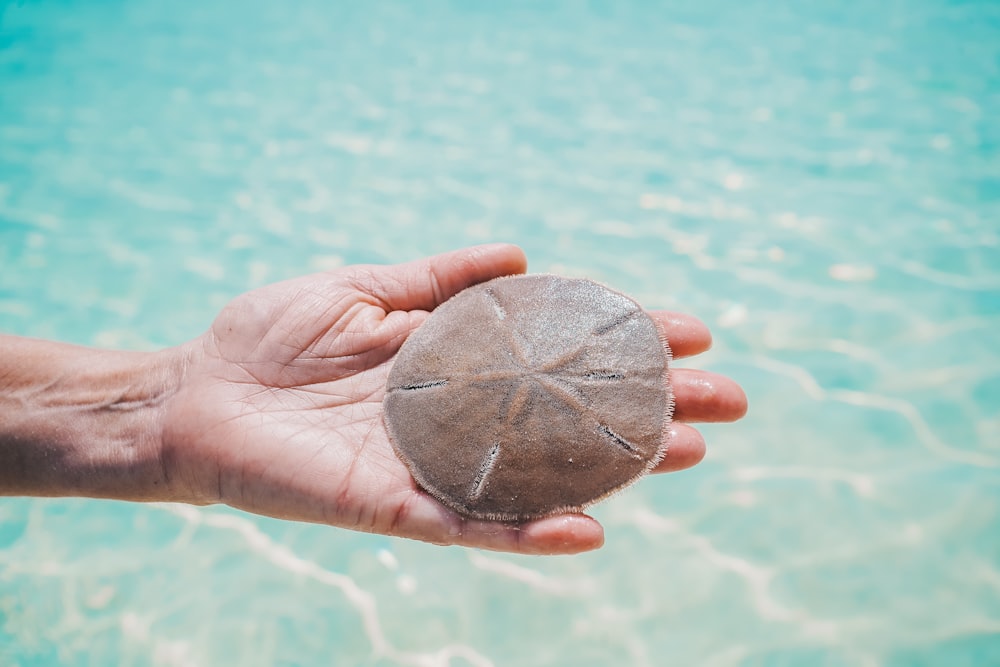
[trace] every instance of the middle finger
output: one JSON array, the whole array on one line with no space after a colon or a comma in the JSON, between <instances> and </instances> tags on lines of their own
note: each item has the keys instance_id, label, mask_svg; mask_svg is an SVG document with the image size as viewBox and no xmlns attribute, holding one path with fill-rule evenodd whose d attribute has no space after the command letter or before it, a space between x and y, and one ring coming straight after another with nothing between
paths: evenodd
<instances>
[{"instance_id":1,"label":"middle finger","mask_svg":"<svg viewBox=\"0 0 1000 667\"><path fill-rule=\"evenodd\" d=\"M671 380L675 401L674 419L683 422L725 422L734 421L745 415L747 408L747 398L740 386L728 377L707 371L692 369L676 369L671 372Z\"/></svg>"}]
</instances>

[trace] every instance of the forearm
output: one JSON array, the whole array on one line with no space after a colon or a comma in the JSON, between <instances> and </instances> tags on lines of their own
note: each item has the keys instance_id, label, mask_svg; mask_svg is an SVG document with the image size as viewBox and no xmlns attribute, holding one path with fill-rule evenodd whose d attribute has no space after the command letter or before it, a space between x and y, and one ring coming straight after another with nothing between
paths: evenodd
<instances>
[{"instance_id":1,"label":"forearm","mask_svg":"<svg viewBox=\"0 0 1000 667\"><path fill-rule=\"evenodd\" d=\"M65 496L69 495L137 500L170 500L169 479L162 464L161 443L163 404L176 389L184 369L180 353L171 350L157 353L107 351L53 342L0 335L0 495Z\"/></svg>"}]
</instances>

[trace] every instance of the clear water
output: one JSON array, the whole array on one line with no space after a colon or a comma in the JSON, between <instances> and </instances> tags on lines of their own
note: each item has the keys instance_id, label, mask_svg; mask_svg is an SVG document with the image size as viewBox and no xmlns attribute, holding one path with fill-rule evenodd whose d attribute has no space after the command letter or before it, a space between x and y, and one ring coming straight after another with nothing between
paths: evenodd
<instances>
[{"instance_id":1,"label":"clear water","mask_svg":"<svg viewBox=\"0 0 1000 667\"><path fill-rule=\"evenodd\" d=\"M358 262L396 262L486 240L512 240L527 248L533 270L589 276L631 293L648 306L692 311L714 326L716 348L694 364L738 377L751 397L751 414L739 425L705 427L710 455L694 470L648 480L593 510L608 528L605 549L578 557L535 559L453 549L251 517L237 512L71 500L0 500L0 665L739 665L1000 665L1000 145L1000 6L989 1L789 2L304 2L25 1L0 3L0 330L101 346L147 349L179 343L202 332L223 302L248 288L303 272Z\"/></svg>"}]
</instances>

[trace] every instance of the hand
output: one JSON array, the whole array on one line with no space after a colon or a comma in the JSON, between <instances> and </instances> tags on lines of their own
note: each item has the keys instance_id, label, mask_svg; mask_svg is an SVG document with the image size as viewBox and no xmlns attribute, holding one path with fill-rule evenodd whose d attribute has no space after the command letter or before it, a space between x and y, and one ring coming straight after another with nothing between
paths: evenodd
<instances>
[{"instance_id":1,"label":"hand","mask_svg":"<svg viewBox=\"0 0 1000 667\"><path fill-rule=\"evenodd\" d=\"M597 548L603 543L603 529L593 518L576 512L515 525L462 518L419 489L391 446L382 418L384 387L397 350L435 307L466 287L498 276L525 272L527 260L516 246L496 245L472 248L398 266L357 266L272 285L237 298L223 310L208 333L185 347L186 369L178 389L163 406L162 462L173 492L189 502L226 504L263 515L319 523L434 542L525 553L572 553ZM742 390L729 379L702 371L675 369L672 376L676 405L670 449L654 473L690 468L704 457L705 445L699 433L684 422L735 420L747 410ZM675 359L702 352L710 346L710 333L697 319L673 313L652 313L669 339Z\"/></svg>"}]
</instances>

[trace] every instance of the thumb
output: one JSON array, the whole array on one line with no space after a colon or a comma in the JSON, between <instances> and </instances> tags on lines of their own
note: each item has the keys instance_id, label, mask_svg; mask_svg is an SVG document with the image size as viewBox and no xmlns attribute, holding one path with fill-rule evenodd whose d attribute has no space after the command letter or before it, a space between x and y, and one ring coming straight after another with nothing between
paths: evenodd
<instances>
[{"instance_id":1,"label":"thumb","mask_svg":"<svg viewBox=\"0 0 1000 667\"><path fill-rule=\"evenodd\" d=\"M501 276L525 273L527 266L527 260L523 251L517 246L508 244L491 244L471 247L399 265L356 267L357 274L354 278L358 287L383 303L387 312L395 310L432 310L455 294L467 287Z\"/></svg>"}]
</instances>

